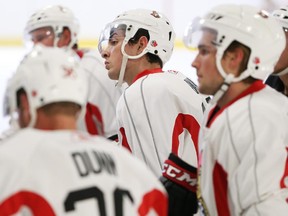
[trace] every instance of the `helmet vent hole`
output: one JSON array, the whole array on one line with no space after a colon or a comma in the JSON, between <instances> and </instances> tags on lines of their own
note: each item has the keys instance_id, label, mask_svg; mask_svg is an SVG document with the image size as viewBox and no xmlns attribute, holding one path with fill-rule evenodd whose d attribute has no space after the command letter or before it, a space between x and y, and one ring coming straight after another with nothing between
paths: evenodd
<instances>
[{"instance_id":1,"label":"helmet vent hole","mask_svg":"<svg viewBox=\"0 0 288 216\"><path fill-rule=\"evenodd\" d=\"M225 36L222 36L220 40L219 41L221 44L225 38Z\"/></svg>"},{"instance_id":2,"label":"helmet vent hole","mask_svg":"<svg viewBox=\"0 0 288 216\"><path fill-rule=\"evenodd\" d=\"M259 66L255 66L255 70L258 70L259 68Z\"/></svg>"},{"instance_id":3,"label":"helmet vent hole","mask_svg":"<svg viewBox=\"0 0 288 216\"><path fill-rule=\"evenodd\" d=\"M157 55L158 54L158 50L155 50L154 53L155 54Z\"/></svg>"},{"instance_id":4,"label":"helmet vent hole","mask_svg":"<svg viewBox=\"0 0 288 216\"><path fill-rule=\"evenodd\" d=\"M169 35L169 41L171 41L172 33L170 30Z\"/></svg>"}]
</instances>

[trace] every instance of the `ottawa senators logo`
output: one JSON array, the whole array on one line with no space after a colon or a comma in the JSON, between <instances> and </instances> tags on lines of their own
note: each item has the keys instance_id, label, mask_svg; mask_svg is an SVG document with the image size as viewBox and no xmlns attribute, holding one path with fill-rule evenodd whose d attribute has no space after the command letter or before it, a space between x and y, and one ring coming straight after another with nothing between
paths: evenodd
<instances>
[{"instance_id":1,"label":"ottawa senators logo","mask_svg":"<svg viewBox=\"0 0 288 216\"><path fill-rule=\"evenodd\" d=\"M158 45L157 41L153 40L151 42L151 46L153 47L157 47Z\"/></svg>"},{"instance_id":2,"label":"ottawa senators logo","mask_svg":"<svg viewBox=\"0 0 288 216\"><path fill-rule=\"evenodd\" d=\"M76 74L74 72L73 68L63 66L62 69L63 67L64 73L64 77L66 77L75 76Z\"/></svg>"},{"instance_id":3,"label":"ottawa senators logo","mask_svg":"<svg viewBox=\"0 0 288 216\"><path fill-rule=\"evenodd\" d=\"M34 97L36 97L38 95L36 90L32 90L31 92L31 96Z\"/></svg>"}]
</instances>

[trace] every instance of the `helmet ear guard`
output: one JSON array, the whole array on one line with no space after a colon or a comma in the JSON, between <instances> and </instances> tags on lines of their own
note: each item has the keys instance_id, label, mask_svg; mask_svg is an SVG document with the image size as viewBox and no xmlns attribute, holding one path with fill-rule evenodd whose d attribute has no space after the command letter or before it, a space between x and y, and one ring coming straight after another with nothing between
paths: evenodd
<instances>
[{"instance_id":1,"label":"helmet ear guard","mask_svg":"<svg viewBox=\"0 0 288 216\"><path fill-rule=\"evenodd\" d=\"M27 54L18 67L13 77L9 80L6 92L6 114L13 116L16 111L17 113L17 93L19 89L24 89L28 99L31 118L30 126L34 126L36 118L36 110L41 107L51 103L60 102L71 102L80 105L82 108L86 104L88 92L88 82L85 71L80 66L80 60L76 53L72 50L55 47L45 47L40 45L36 45L31 52Z\"/></svg>"}]
</instances>

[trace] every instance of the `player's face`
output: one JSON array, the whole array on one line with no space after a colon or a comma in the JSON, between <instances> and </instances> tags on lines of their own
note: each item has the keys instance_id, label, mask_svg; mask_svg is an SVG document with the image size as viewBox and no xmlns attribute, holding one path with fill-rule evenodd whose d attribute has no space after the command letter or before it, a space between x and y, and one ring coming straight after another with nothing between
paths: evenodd
<instances>
[{"instance_id":1,"label":"player's face","mask_svg":"<svg viewBox=\"0 0 288 216\"><path fill-rule=\"evenodd\" d=\"M288 29L285 29L286 40L286 44L285 48L282 53L276 65L275 64L274 73L276 74L281 71L288 67Z\"/></svg>"},{"instance_id":2,"label":"player's face","mask_svg":"<svg viewBox=\"0 0 288 216\"><path fill-rule=\"evenodd\" d=\"M55 35L53 29L50 27L45 27L34 30L30 34L31 40L34 45L39 44L43 44L43 45L51 47L54 46ZM57 45L59 47L63 47L67 46L70 42L71 38L70 32L66 27L58 38Z\"/></svg>"},{"instance_id":3,"label":"player's face","mask_svg":"<svg viewBox=\"0 0 288 216\"><path fill-rule=\"evenodd\" d=\"M125 36L123 30L117 29L119 30L116 30L110 35L108 43L101 53L102 56L105 60L105 67L108 71L108 75L110 79L117 80L118 80L122 62L123 55L121 51L121 47Z\"/></svg>"},{"instance_id":4,"label":"player's face","mask_svg":"<svg viewBox=\"0 0 288 216\"><path fill-rule=\"evenodd\" d=\"M216 66L216 48L212 43L215 39L215 34L212 33L208 31L203 31L202 37L201 38L198 44L198 53L193 62L192 63L192 67L196 68L199 86L199 90L202 94L213 95L215 94L220 87L224 80L222 76L220 74Z\"/></svg>"},{"instance_id":5,"label":"player's face","mask_svg":"<svg viewBox=\"0 0 288 216\"><path fill-rule=\"evenodd\" d=\"M51 27L44 27L35 30L30 33L31 40L35 45L38 44L42 44L46 46L50 46L50 47L54 45L54 33Z\"/></svg>"}]
</instances>

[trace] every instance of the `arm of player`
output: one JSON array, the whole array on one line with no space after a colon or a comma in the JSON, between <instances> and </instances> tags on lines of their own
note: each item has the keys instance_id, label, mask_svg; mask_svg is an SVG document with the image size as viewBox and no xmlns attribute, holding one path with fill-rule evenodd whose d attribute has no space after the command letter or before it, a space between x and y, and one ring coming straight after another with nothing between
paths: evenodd
<instances>
[{"instance_id":1,"label":"arm of player","mask_svg":"<svg viewBox=\"0 0 288 216\"><path fill-rule=\"evenodd\" d=\"M165 161L164 166L160 180L163 184L168 192L169 198L169 216L191 216L196 213L198 209L198 205L196 192L197 186L197 168L194 167L188 164L172 153L170 153L169 158Z\"/></svg>"}]
</instances>

